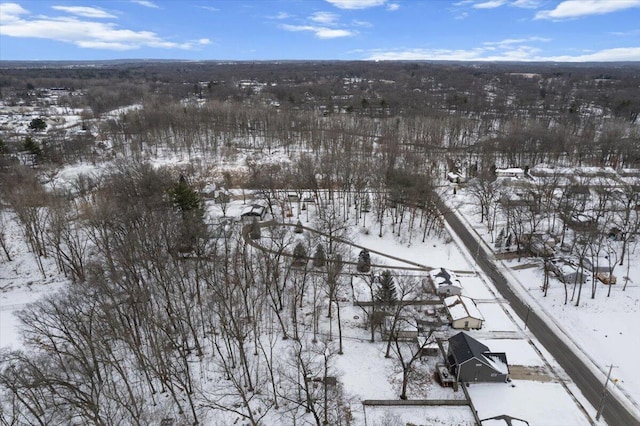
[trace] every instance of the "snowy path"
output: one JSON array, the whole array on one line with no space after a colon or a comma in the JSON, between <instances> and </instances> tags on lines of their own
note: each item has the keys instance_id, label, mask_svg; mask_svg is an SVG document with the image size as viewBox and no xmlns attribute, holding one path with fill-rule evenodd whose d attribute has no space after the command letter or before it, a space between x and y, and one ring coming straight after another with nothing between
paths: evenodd
<instances>
[{"instance_id":1,"label":"snowy path","mask_svg":"<svg viewBox=\"0 0 640 426\"><path fill-rule=\"evenodd\" d=\"M416 271L427 272L434 269L435 267L425 265L375 250L369 248L338 237L333 237L334 240L342 243L357 249L367 249L370 253L402 263L407 264L412 266L396 266L381 264L371 264L371 267L389 269ZM273 252L273 251L259 244L259 240L254 240L249 237L250 224L243 227L242 234L245 242L255 248L268 252ZM297 225L290 223L279 223L272 219L271 221L259 222L259 226L262 228L282 226L295 227ZM308 227L302 226L303 230L324 236L329 238L329 235L321 231ZM455 274L475 275L475 271L461 270L454 270ZM357 265L357 262L347 261L342 262L348 265ZM286 256L291 257L293 256L287 253L281 253ZM314 260L310 257L307 257L307 260Z\"/></svg>"}]
</instances>

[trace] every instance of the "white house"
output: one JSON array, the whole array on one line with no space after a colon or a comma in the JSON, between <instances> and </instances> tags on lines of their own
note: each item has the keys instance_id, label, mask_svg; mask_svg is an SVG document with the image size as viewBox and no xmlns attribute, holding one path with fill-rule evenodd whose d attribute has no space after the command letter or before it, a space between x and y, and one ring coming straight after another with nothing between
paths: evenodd
<instances>
[{"instance_id":1,"label":"white house","mask_svg":"<svg viewBox=\"0 0 640 426\"><path fill-rule=\"evenodd\" d=\"M429 272L430 280L437 294L442 296L459 295L462 291L462 285L454 272L443 268L435 269Z\"/></svg>"},{"instance_id":2,"label":"white house","mask_svg":"<svg viewBox=\"0 0 640 426\"><path fill-rule=\"evenodd\" d=\"M525 171L521 168L507 168L505 169L496 169L495 172L497 177L525 178Z\"/></svg>"},{"instance_id":3,"label":"white house","mask_svg":"<svg viewBox=\"0 0 640 426\"><path fill-rule=\"evenodd\" d=\"M465 296L455 295L444 299L445 304L452 322L452 327L455 329L478 329L482 328L484 319L481 313L472 299Z\"/></svg>"}]
</instances>

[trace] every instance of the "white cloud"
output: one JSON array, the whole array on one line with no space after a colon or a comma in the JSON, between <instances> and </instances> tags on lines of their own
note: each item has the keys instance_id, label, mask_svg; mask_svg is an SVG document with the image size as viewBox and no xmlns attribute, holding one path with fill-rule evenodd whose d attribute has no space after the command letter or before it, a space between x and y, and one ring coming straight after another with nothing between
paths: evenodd
<instances>
[{"instance_id":1,"label":"white cloud","mask_svg":"<svg viewBox=\"0 0 640 426\"><path fill-rule=\"evenodd\" d=\"M145 7L152 8L159 8L159 6L151 1L147 0L131 0L132 2Z\"/></svg>"},{"instance_id":2,"label":"white cloud","mask_svg":"<svg viewBox=\"0 0 640 426\"><path fill-rule=\"evenodd\" d=\"M116 16L101 9L92 7L78 6L52 6L52 9L63 11L74 15L91 18L116 18Z\"/></svg>"},{"instance_id":3,"label":"white cloud","mask_svg":"<svg viewBox=\"0 0 640 426\"><path fill-rule=\"evenodd\" d=\"M277 15L273 16L269 16L268 19L282 20L287 19L292 17L293 16L286 12L279 12Z\"/></svg>"},{"instance_id":4,"label":"white cloud","mask_svg":"<svg viewBox=\"0 0 640 426\"><path fill-rule=\"evenodd\" d=\"M14 20L19 20L20 15L29 14L29 12L18 4L14 3L0 3L0 23L7 24Z\"/></svg>"},{"instance_id":5,"label":"white cloud","mask_svg":"<svg viewBox=\"0 0 640 426\"><path fill-rule=\"evenodd\" d=\"M364 21L352 20L350 25L339 23L340 15L330 12L320 11L312 14L305 19L300 23L292 24L280 24L279 28L287 31L296 32L308 32L313 33L316 38L325 39L329 39L356 36L359 32L348 27L372 27L371 23Z\"/></svg>"},{"instance_id":6,"label":"white cloud","mask_svg":"<svg viewBox=\"0 0 640 426\"><path fill-rule=\"evenodd\" d=\"M311 15L309 19L314 22L321 23L319 24L329 25L333 24L337 21L339 17L337 14L329 12L316 12Z\"/></svg>"},{"instance_id":7,"label":"white cloud","mask_svg":"<svg viewBox=\"0 0 640 426\"><path fill-rule=\"evenodd\" d=\"M352 23L353 26L364 27L369 28L373 26L370 22L366 21L358 20L353 20Z\"/></svg>"},{"instance_id":8,"label":"white cloud","mask_svg":"<svg viewBox=\"0 0 640 426\"><path fill-rule=\"evenodd\" d=\"M469 16L468 12L461 12L459 15L455 16L456 21L457 20L461 20L465 19Z\"/></svg>"},{"instance_id":9,"label":"white cloud","mask_svg":"<svg viewBox=\"0 0 640 426\"><path fill-rule=\"evenodd\" d=\"M516 44L520 44L530 42L548 42L552 39L534 36L532 37L517 39L507 39L495 42L484 42L483 45L488 46L508 47L508 46Z\"/></svg>"},{"instance_id":10,"label":"white cloud","mask_svg":"<svg viewBox=\"0 0 640 426\"><path fill-rule=\"evenodd\" d=\"M490 0L490 1L479 3L474 4L472 7L478 9L490 9L499 7L505 4L507 0Z\"/></svg>"},{"instance_id":11,"label":"white cloud","mask_svg":"<svg viewBox=\"0 0 640 426\"><path fill-rule=\"evenodd\" d=\"M353 36L358 34L354 31L342 29L338 29L308 25L294 25L284 24L279 27L287 31L298 32L304 31L313 32L316 37L322 39L328 39L346 37Z\"/></svg>"},{"instance_id":12,"label":"white cloud","mask_svg":"<svg viewBox=\"0 0 640 426\"><path fill-rule=\"evenodd\" d=\"M501 49L495 46L490 46L468 49L424 49L380 50L369 51L365 59L370 60L443 60L466 61L493 61L554 62L601 62L624 61L640 61L640 47L619 48L605 49L600 51L584 53L576 55L542 55L540 49L522 45L511 48Z\"/></svg>"},{"instance_id":13,"label":"white cloud","mask_svg":"<svg viewBox=\"0 0 640 426\"><path fill-rule=\"evenodd\" d=\"M28 11L15 4L1 4L0 35L4 37L38 38L58 41L75 45L82 48L118 50L130 50L144 47L187 50L192 49L197 45L207 44L207 39L202 39L197 41L177 42L166 40L154 32L148 31L137 31L120 28L116 23L100 22L80 19L74 16L60 17L49 17L41 15L32 17Z\"/></svg>"},{"instance_id":14,"label":"white cloud","mask_svg":"<svg viewBox=\"0 0 640 426\"><path fill-rule=\"evenodd\" d=\"M373 51L364 59L369 60L388 60L392 61L399 60L469 60L477 58L479 55L470 51L442 49L427 49L413 48L415 49L393 50L388 51L381 50Z\"/></svg>"},{"instance_id":15,"label":"white cloud","mask_svg":"<svg viewBox=\"0 0 640 426\"><path fill-rule=\"evenodd\" d=\"M385 4L387 0L325 0L334 6L341 9L365 9L367 8L381 6Z\"/></svg>"},{"instance_id":16,"label":"white cloud","mask_svg":"<svg viewBox=\"0 0 640 426\"><path fill-rule=\"evenodd\" d=\"M636 30L623 31L619 31L611 32L610 34L617 36L625 37L632 36L640 35L640 29L634 29Z\"/></svg>"},{"instance_id":17,"label":"white cloud","mask_svg":"<svg viewBox=\"0 0 640 426\"><path fill-rule=\"evenodd\" d=\"M574 56L557 56L549 57L544 60L563 62L602 62L625 61L640 61L640 47L628 47L626 48L619 48L605 49L600 51Z\"/></svg>"},{"instance_id":18,"label":"white cloud","mask_svg":"<svg viewBox=\"0 0 640 426\"><path fill-rule=\"evenodd\" d=\"M198 40L198 44L203 45L208 45L212 44L212 41L210 39L206 38L202 38Z\"/></svg>"},{"instance_id":19,"label":"white cloud","mask_svg":"<svg viewBox=\"0 0 640 426\"><path fill-rule=\"evenodd\" d=\"M372 60L434 60L477 61L526 61L533 57L540 49L524 46L519 46L512 49L504 51L500 53L493 53L494 48L453 49L411 49L391 51L377 51L373 52L365 59Z\"/></svg>"},{"instance_id":20,"label":"white cloud","mask_svg":"<svg viewBox=\"0 0 640 426\"><path fill-rule=\"evenodd\" d=\"M315 32L316 37L323 39L335 38L348 37L356 35L356 32L350 30L338 29L318 28Z\"/></svg>"},{"instance_id":21,"label":"white cloud","mask_svg":"<svg viewBox=\"0 0 640 426\"><path fill-rule=\"evenodd\" d=\"M542 1L540 0L517 0L511 4L514 6L520 8L535 9L539 7L540 7Z\"/></svg>"},{"instance_id":22,"label":"white cloud","mask_svg":"<svg viewBox=\"0 0 640 426\"><path fill-rule=\"evenodd\" d=\"M215 7L209 6L198 6L201 8L209 11L216 12L220 11L220 9Z\"/></svg>"},{"instance_id":23,"label":"white cloud","mask_svg":"<svg viewBox=\"0 0 640 426\"><path fill-rule=\"evenodd\" d=\"M400 7L400 5L396 3L391 3L387 6L387 10L390 11L395 11L399 9Z\"/></svg>"},{"instance_id":24,"label":"white cloud","mask_svg":"<svg viewBox=\"0 0 640 426\"><path fill-rule=\"evenodd\" d=\"M555 9L551 10L544 10L540 11L535 15L535 19L543 19L560 20L592 15L606 14L631 8L640 7L640 0L565 0L557 5Z\"/></svg>"},{"instance_id":25,"label":"white cloud","mask_svg":"<svg viewBox=\"0 0 640 426\"><path fill-rule=\"evenodd\" d=\"M536 9L540 7L544 0L463 0L453 3L453 6L462 7L470 6L475 9L492 9L504 6L510 6L519 8Z\"/></svg>"},{"instance_id":26,"label":"white cloud","mask_svg":"<svg viewBox=\"0 0 640 426\"><path fill-rule=\"evenodd\" d=\"M469 61L569 61L573 62L590 61L640 61L640 48L620 48L603 50L598 52L588 52L584 51L577 55L552 55L537 46L552 41L548 38L536 36L523 38L511 38L498 41L491 41L483 42L479 46L466 49L432 49L422 48L368 51L365 59L374 60L446 60Z\"/></svg>"}]
</instances>

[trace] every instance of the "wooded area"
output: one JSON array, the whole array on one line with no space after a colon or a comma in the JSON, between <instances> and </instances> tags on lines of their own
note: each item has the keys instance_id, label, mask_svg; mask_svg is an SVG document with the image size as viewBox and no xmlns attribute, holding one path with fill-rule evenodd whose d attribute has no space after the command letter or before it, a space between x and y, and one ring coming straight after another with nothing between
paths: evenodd
<instances>
[{"instance_id":1,"label":"wooded area","mask_svg":"<svg viewBox=\"0 0 640 426\"><path fill-rule=\"evenodd\" d=\"M330 383L333 359L343 353L341 305L351 290L353 275L359 275L370 284L372 308L364 310L365 326L375 342L380 310L393 319L392 331L401 324L404 306L393 302L419 290L417 280L382 275L382 292L375 292L369 252L353 255L346 244L350 222L381 236L387 231L408 243L446 237L435 199L452 188L446 184L447 172L458 172L497 242L512 238L518 252L530 253L534 239L523 239L544 230L560 237L581 260L608 251L610 272L624 265L640 228L638 188L634 182L599 187L596 199L564 183L560 171L519 189L519 202L506 202L496 184L496 168L518 166L530 173L542 164L558 169L580 167L609 168L620 174L640 168L640 69L637 65L499 64L324 62L240 63L103 63L90 67L79 64L5 64L0 71L1 109L11 108L13 120L30 122L29 129L4 122L0 131L0 266L12 263L8 221L16 222L44 278L48 273L41 260L52 257L59 271L73 282L65 291L37 302L19 313L27 349L0 353L0 419L8 424L150 424L178 413L185 423L199 424L209 410L229 412L256 426L276 413L287 423L349 425L349 404L339 384ZM204 206L210 201L224 210L234 197L263 202L271 220L300 227L269 227L234 221L213 223ZM400 398L407 399L418 348L406 345L390 332L385 343L385 356L396 358L403 375ZM55 187L55 176L63 166L79 162L104 167L102 175L79 175L70 187ZM48 107L71 111L81 117L72 127L54 121ZM592 222L587 226L565 226L587 209ZM182 159L176 166L151 166L151 158ZM611 249L611 223L616 223L622 248ZM319 315L328 317L329 335L318 330ZM582 286L574 282L572 299L579 306ZM502 233L494 224L499 213L507 220ZM265 251L245 243L247 239L259 240ZM303 223L322 234L302 230ZM589 295L596 297L596 279ZM572 287L566 282L567 301Z\"/></svg>"}]
</instances>

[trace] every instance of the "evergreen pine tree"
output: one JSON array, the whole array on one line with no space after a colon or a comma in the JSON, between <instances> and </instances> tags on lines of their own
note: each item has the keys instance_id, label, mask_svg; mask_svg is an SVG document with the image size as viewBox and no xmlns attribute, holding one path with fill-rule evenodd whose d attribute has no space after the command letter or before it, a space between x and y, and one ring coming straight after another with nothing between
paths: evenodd
<instances>
[{"instance_id":1,"label":"evergreen pine tree","mask_svg":"<svg viewBox=\"0 0 640 426\"><path fill-rule=\"evenodd\" d=\"M254 218L253 221L250 226L249 235L250 238L255 240L261 238L261 229L256 218Z\"/></svg>"},{"instance_id":2,"label":"evergreen pine tree","mask_svg":"<svg viewBox=\"0 0 640 426\"><path fill-rule=\"evenodd\" d=\"M370 256L368 250L364 249L359 253L359 256L357 266L357 271L362 273L366 273L370 271L371 267L371 263Z\"/></svg>"},{"instance_id":3,"label":"evergreen pine tree","mask_svg":"<svg viewBox=\"0 0 640 426\"><path fill-rule=\"evenodd\" d=\"M386 270L382 272L379 281L379 285L376 291L375 297L376 301L386 304L390 304L397 301L397 297L395 283L390 271Z\"/></svg>"},{"instance_id":4,"label":"evergreen pine tree","mask_svg":"<svg viewBox=\"0 0 640 426\"><path fill-rule=\"evenodd\" d=\"M182 212L186 212L200 209L202 206L201 200L197 192L192 189L187 182L186 178L181 174L178 182L170 191L174 205Z\"/></svg>"},{"instance_id":5,"label":"evergreen pine tree","mask_svg":"<svg viewBox=\"0 0 640 426\"><path fill-rule=\"evenodd\" d=\"M293 266L302 267L306 265L307 261L307 254L305 249L302 243L300 241L295 247L293 253Z\"/></svg>"},{"instance_id":6,"label":"evergreen pine tree","mask_svg":"<svg viewBox=\"0 0 640 426\"><path fill-rule=\"evenodd\" d=\"M365 213L370 212L371 208L371 202L370 198L368 194L366 194L362 201L361 210L361 211Z\"/></svg>"},{"instance_id":7,"label":"evergreen pine tree","mask_svg":"<svg viewBox=\"0 0 640 426\"><path fill-rule=\"evenodd\" d=\"M29 136L28 135L25 139L23 147L24 149L35 156L38 160L42 158L43 154L43 151L41 147Z\"/></svg>"},{"instance_id":8,"label":"evergreen pine tree","mask_svg":"<svg viewBox=\"0 0 640 426\"><path fill-rule=\"evenodd\" d=\"M180 236L177 242L177 250L181 252L187 252L192 251L195 247L197 242L203 238L206 232L206 226L204 222L204 211L203 204L199 195L196 191L192 189L183 175L180 175L179 180L169 191L174 208L181 213L181 221L179 227Z\"/></svg>"},{"instance_id":9,"label":"evergreen pine tree","mask_svg":"<svg viewBox=\"0 0 640 426\"><path fill-rule=\"evenodd\" d=\"M298 220L296 224L294 232L299 234L303 233L303 226L300 220Z\"/></svg>"},{"instance_id":10,"label":"evergreen pine tree","mask_svg":"<svg viewBox=\"0 0 640 426\"><path fill-rule=\"evenodd\" d=\"M29 129L37 131L41 131L46 129L47 125L47 124L44 119L40 118L33 118L29 125Z\"/></svg>"},{"instance_id":11,"label":"evergreen pine tree","mask_svg":"<svg viewBox=\"0 0 640 426\"><path fill-rule=\"evenodd\" d=\"M319 267L324 267L326 262L326 255L323 246L319 243L314 254L313 261L313 266L316 267L321 268Z\"/></svg>"}]
</instances>

